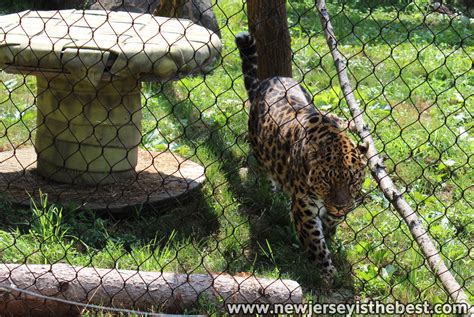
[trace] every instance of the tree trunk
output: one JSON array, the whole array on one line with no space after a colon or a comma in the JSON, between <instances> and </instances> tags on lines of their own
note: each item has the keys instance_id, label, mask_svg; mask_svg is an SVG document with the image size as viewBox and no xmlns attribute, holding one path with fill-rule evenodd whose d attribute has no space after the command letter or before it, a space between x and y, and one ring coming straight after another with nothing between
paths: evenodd
<instances>
[{"instance_id":1,"label":"tree trunk","mask_svg":"<svg viewBox=\"0 0 474 317\"><path fill-rule=\"evenodd\" d=\"M134 309L149 311L181 312L185 309L195 307L199 300L219 306L229 303L302 303L302 290L297 282L289 280L261 279L251 275L242 275L232 276L224 273L204 274L183 274L110 269L102 269L75 267L65 264L41 265L1 264L0 269L0 316L72 316L84 309L104 306L103 310Z\"/></svg>"},{"instance_id":2,"label":"tree trunk","mask_svg":"<svg viewBox=\"0 0 474 317\"><path fill-rule=\"evenodd\" d=\"M249 30L256 40L258 59L258 78L261 80L271 77L277 76L288 77L292 77L292 56L290 38L288 27L285 0L277 0L273 1L263 0L248 0L247 3L248 10Z\"/></svg>"}]
</instances>

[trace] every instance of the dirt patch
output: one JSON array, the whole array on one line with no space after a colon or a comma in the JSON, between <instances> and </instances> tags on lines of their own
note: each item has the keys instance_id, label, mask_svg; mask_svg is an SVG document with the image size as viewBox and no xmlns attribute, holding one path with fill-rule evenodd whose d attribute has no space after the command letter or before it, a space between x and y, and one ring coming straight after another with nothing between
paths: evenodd
<instances>
[{"instance_id":1,"label":"dirt patch","mask_svg":"<svg viewBox=\"0 0 474 317\"><path fill-rule=\"evenodd\" d=\"M416 122L420 122L425 125L430 123L432 119L430 113L431 110L434 105L431 103L424 101L419 101L414 104L408 103L403 103L399 104L394 107L394 117L399 124L403 127L404 126L410 125Z\"/></svg>"},{"instance_id":2,"label":"dirt patch","mask_svg":"<svg viewBox=\"0 0 474 317\"><path fill-rule=\"evenodd\" d=\"M443 186L438 196L444 203L451 203L454 196L455 190L455 186L451 184L445 184L447 185Z\"/></svg>"},{"instance_id":3,"label":"dirt patch","mask_svg":"<svg viewBox=\"0 0 474 317\"><path fill-rule=\"evenodd\" d=\"M164 152L149 151L140 149L138 155L138 164L136 168L136 177L126 182L109 185L85 186L66 184L51 181L41 176L36 173L36 154L33 147L25 147L14 151L0 152L0 191L13 203L29 206L30 202L30 196L38 199L40 192L47 193L49 201L65 205L75 205L81 208L97 210L106 210L117 212L129 207L160 203L166 200L179 198L201 187L205 178L203 167L187 159L182 158L168 151Z\"/></svg>"}]
</instances>

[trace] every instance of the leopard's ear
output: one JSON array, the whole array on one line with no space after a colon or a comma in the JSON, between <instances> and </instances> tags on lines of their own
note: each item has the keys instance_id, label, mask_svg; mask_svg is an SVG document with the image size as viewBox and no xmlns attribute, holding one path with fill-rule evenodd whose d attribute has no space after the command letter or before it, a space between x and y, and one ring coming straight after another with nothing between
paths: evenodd
<instances>
[{"instance_id":1,"label":"leopard's ear","mask_svg":"<svg viewBox=\"0 0 474 317\"><path fill-rule=\"evenodd\" d=\"M357 147L359 150L361 154L365 155L367 152L369 147L369 143L367 140L363 142L358 144Z\"/></svg>"}]
</instances>

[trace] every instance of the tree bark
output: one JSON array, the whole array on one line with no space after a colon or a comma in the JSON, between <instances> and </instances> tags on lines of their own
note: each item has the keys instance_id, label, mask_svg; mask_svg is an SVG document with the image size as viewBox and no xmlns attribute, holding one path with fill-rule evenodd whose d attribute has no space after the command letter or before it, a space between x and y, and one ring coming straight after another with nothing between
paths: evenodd
<instances>
[{"instance_id":1,"label":"tree bark","mask_svg":"<svg viewBox=\"0 0 474 317\"><path fill-rule=\"evenodd\" d=\"M292 57L290 37L288 27L285 0L277 0L273 1L263 0L248 0L247 3L249 30L256 40L258 59L258 78L261 80L275 76L292 77Z\"/></svg>"},{"instance_id":2,"label":"tree bark","mask_svg":"<svg viewBox=\"0 0 474 317\"><path fill-rule=\"evenodd\" d=\"M399 190L398 190L388 174L382 160L378 154L375 144L368 127L363 120L363 113L359 107L354 95L346 70L347 66L344 56L340 53L329 15L324 0L317 0L317 7L326 40L334 61L342 91L352 114L352 118L357 131L361 139L368 144L368 150L366 154L368 161L368 166L372 175L377 182L384 195L390 202L398 212L405 222L427 261L429 268L441 282L445 290L453 302L469 305L469 300L462 288L448 269L432 241L428 233L414 211L403 197ZM474 306L469 313L474 314Z\"/></svg>"},{"instance_id":3,"label":"tree bark","mask_svg":"<svg viewBox=\"0 0 474 317\"><path fill-rule=\"evenodd\" d=\"M302 290L297 282L289 280L259 279L252 275L241 275L233 276L221 273L209 274L182 274L110 269L102 269L75 267L65 264L42 265L18 264L0 264L0 316L72 316L89 307L96 309L101 306L105 312L110 308L120 308L150 311L180 312L196 306L198 300L219 305L230 303L302 303Z\"/></svg>"}]
</instances>

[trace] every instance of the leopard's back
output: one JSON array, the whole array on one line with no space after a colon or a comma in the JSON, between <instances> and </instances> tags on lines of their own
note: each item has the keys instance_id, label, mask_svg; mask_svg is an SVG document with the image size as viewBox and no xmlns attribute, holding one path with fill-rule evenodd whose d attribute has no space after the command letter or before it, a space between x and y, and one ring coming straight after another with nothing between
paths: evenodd
<instances>
[{"instance_id":1,"label":"leopard's back","mask_svg":"<svg viewBox=\"0 0 474 317\"><path fill-rule=\"evenodd\" d=\"M255 156L260 165L264 168L271 178L275 181L290 195L294 192L294 183L298 180L294 177L299 174L290 167L300 165L300 157L293 155L289 155L299 141L303 141L305 136L304 126L307 117L311 115L318 115L311 103L309 94L293 78L279 77L274 77L262 81L250 106L249 119L249 139Z\"/></svg>"}]
</instances>

